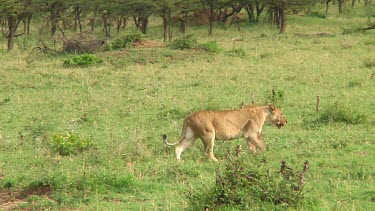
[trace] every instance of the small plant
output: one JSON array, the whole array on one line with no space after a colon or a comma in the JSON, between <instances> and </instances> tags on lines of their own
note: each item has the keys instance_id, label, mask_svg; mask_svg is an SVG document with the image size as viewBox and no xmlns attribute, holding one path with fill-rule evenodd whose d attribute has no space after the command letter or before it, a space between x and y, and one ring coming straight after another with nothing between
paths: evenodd
<instances>
[{"instance_id":1,"label":"small plant","mask_svg":"<svg viewBox=\"0 0 375 211\"><path fill-rule=\"evenodd\" d=\"M373 59L374 60L368 59L364 61L364 66L367 68L375 68L375 60Z\"/></svg>"},{"instance_id":2,"label":"small plant","mask_svg":"<svg viewBox=\"0 0 375 211\"><path fill-rule=\"evenodd\" d=\"M215 186L210 190L208 194L194 194L189 193L188 196L192 201L192 203L203 205L207 208L214 210L225 210L227 207L235 210L250 210L258 207L269 208L273 210L279 208L285 209L290 208L296 208L304 204L310 202L305 198L304 183L304 176L308 169L308 162L306 161L302 172L298 172L288 167L283 160L280 171L270 170L264 158L255 166L247 164L236 152L236 156L232 155L228 152L227 161L224 168L216 170Z\"/></svg>"},{"instance_id":3,"label":"small plant","mask_svg":"<svg viewBox=\"0 0 375 211\"><path fill-rule=\"evenodd\" d=\"M225 52L226 55L232 57L245 57L246 55L245 51L241 48L236 48L232 50L230 50Z\"/></svg>"},{"instance_id":4,"label":"small plant","mask_svg":"<svg viewBox=\"0 0 375 211\"><path fill-rule=\"evenodd\" d=\"M82 138L77 134L70 132L63 134L54 134L51 139L51 146L53 151L58 154L63 156L67 156L74 155L85 150L91 149L93 145L93 141L89 139L84 139Z\"/></svg>"},{"instance_id":5,"label":"small plant","mask_svg":"<svg viewBox=\"0 0 375 211\"><path fill-rule=\"evenodd\" d=\"M325 19L326 17L327 19L327 15L319 12L313 11L312 13L311 11L308 15L308 16L313 17Z\"/></svg>"},{"instance_id":6,"label":"small plant","mask_svg":"<svg viewBox=\"0 0 375 211\"><path fill-rule=\"evenodd\" d=\"M169 46L173 49L178 49L182 50L187 49L191 49L195 47L196 47L197 43L197 39L192 35L187 35L175 40Z\"/></svg>"},{"instance_id":7,"label":"small plant","mask_svg":"<svg viewBox=\"0 0 375 211\"><path fill-rule=\"evenodd\" d=\"M215 41L210 41L205 43L199 44L199 48L200 48L206 51L207 52L219 52L220 50L217 42Z\"/></svg>"},{"instance_id":8,"label":"small plant","mask_svg":"<svg viewBox=\"0 0 375 211\"><path fill-rule=\"evenodd\" d=\"M133 43L138 42L142 40L144 35L140 32L138 31L134 31L126 35L125 36L125 37L118 39L114 40L109 46L107 49L108 50L116 50L128 47L132 45Z\"/></svg>"},{"instance_id":9,"label":"small plant","mask_svg":"<svg viewBox=\"0 0 375 211\"><path fill-rule=\"evenodd\" d=\"M281 90L275 91L275 89L272 89L272 94L269 98L270 101L275 104L279 103L283 101L285 96L285 92Z\"/></svg>"},{"instance_id":10,"label":"small plant","mask_svg":"<svg viewBox=\"0 0 375 211\"><path fill-rule=\"evenodd\" d=\"M344 105L337 103L339 102L335 102L335 103L323 112L321 114L319 121L324 123L333 122L340 122L348 124L358 124L366 122L367 117L363 114L357 112L359 111L355 110L354 110L347 106L342 106Z\"/></svg>"},{"instance_id":11,"label":"small plant","mask_svg":"<svg viewBox=\"0 0 375 211\"><path fill-rule=\"evenodd\" d=\"M64 60L64 65L67 66L73 66L86 67L92 65L100 64L104 61L103 60L99 58L94 54L82 54L66 60Z\"/></svg>"}]
</instances>

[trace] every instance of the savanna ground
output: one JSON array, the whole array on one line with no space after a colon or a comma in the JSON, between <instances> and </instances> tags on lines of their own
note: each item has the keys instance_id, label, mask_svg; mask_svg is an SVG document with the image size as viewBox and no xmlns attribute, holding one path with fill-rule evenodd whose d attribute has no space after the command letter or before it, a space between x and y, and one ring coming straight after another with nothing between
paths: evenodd
<instances>
[{"instance_id":1,"label":"savanna ground","mask_svg":"<svg viewBox=\"0 0 375 211\"><path fill-rule=\"evenodd\" d=\"M243 145L242 157L253 166L260 160L267 161L270 171L278 171L282 160L299 170L307 159L311 165L305 179L307 203L302 203L295 209L314 210L375 210L375 141L375 122L373 115L375 104L375 30L359 32L343 30L364 26L368 23L368 17L362 16L349 17L332 15L325 18L312 16L288 17L287 34L279 35L277 29L266 24L252 25L243 24L240 32L234 27L226 31L216 28L212 37L207 37L207 27L190 27L187 32L196 36L199 42L216 41L222 51L213 53L193 49L183 50L172 50L161 43L161 27L157 23L150 28L145 40L152 44L124 50L102 52L95 54L103 60L102 64L85 68L64 66L62 62L72 55L47 55L22 48L34 48L37 42L31 37L17 37L18 50L6 52L6 42L2 39L0 78L0 209L63 209L96 210L186 210L203 209L204 205L189 200L194 193L201 194L209 193L215 182L215 170L224 165L227 152L233 150L239 144ZM266 126L263 131L267 150L264 154L249 155L244 139L216 143L215 153L221 161L217 163L208 161L203 152L203 144L199 141L181 155L185 162L177 163L174 157L174 149L163 145L161 134L167 133L171 142L179 137L184 116L192 112L205 109L235 109L240 107L241 102L250 103L250 93L255 92L255 103L267 103L271 101L272 88L281 95L275 101L276 105L282 108L288 120L288 124L280 130L272 126ZM86 139L93 140L94 148L71 156L60 156L51 150L50 141L55 134L66 133L71 131ZM284 209L279 206L265 208L260 201L250 209ZM315 109L317 94L321 99L321 110L319 115ZM233 37L243 38L243 42L232 42Z\"/></svg>"}]
</instances>

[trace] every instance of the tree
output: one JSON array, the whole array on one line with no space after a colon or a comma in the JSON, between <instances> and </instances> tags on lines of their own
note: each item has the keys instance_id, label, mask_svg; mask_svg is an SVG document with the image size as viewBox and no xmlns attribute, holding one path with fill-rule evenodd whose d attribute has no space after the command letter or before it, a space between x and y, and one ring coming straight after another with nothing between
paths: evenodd
<instances>
[{"instance_id":1,"label":"tree","mask_svg":"<svg viewBox=\"0 0 375 211\"><path fill-rule=\"evenodd\" d=\"M287 10L300 9L305 10L310 8L315 5L318 1L319 0L262 0L267 4L268 8L268 13L270 22L275 23L280 29L280 33L284 33L286 29L287 20L286 16L286 12Z\"/></svg>"},{"instance_id":2,"label":"tree","mask_svg":"<svg viewBox=\"0 0 375 211\"><path fill-rule=\"evenodd\" d=\"M8 28L8 30L6 34L7 42L7 49L9 50L13 50L14 48L14 37L18 36L16 34L19 24L25 16L26 12L27 1L11 0L3 0L1 4L0 5L0 12L5 18L3 19L7 22L3 23L6 24Z\"/></svg>"}]
</instances>

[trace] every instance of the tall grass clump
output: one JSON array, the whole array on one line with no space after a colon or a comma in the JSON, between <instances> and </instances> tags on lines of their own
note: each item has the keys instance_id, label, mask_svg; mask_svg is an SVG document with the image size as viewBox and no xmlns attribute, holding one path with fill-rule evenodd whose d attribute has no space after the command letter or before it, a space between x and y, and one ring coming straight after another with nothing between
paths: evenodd
<instances>
[{"instance_id":1,"label":"tall grass clump","mask_svg":"<svg viewBox=\"0 0 375 211\"><path fill-rule=\"evenodd\" d=\"M144 39L144 35L140 32L138 31L134 31L127 34L122 38L117 39L112 42L107 48L107 50L116 50L124 48L129 47L133 44L137 42L141 41Z\"/></svg>"},{"instance_id":2,"label":"tall grass clump","mask_svg":"<svg viewBox=\"0 0 375 211\"><path fill-rule=\"evenodd\" d=\"M93 65L95 65L103 63L103 60L95 55L96 54L85 54L78 55L68 59L64 60L64 66L71 67L85 67Z\"/></svg>"},{"instance_id":3,"label":"tall grass clump","mask_svg":"<svg viewBox=\"0 0 375 211\"><path fill-rule=\"evenodd\" d=\"M191 49L197 46L197 40L194 36L190 34L191 35L182 36L184 37L176 39L168 46L173 49L178 49L182 50L187 49Z\"/></svg>"},{"instance_id":4,"label":"tall grass clump","mask_svg":"<svg viewBox=\"0 0 375 211\"><path fill-rule=\"evenodd\" d=\"M319 118L319 122L328 123L335 123L333 122L340 123L353 124L358 124L365 123L367 119L366 115L363 114L358 112L358 111L353 109L352 107L335 102L335 103L326 109L321 113Z\"/></svg>"},{"instance_id":5,"label":"tall grass clump","mask_svg":"<svg viewBox=\"0 0 375 211\"><path fill-rule=\"evenodd\" d=\"M302 173L299 173L286 166L286 164L283 160L280 172L270 168L265 159L261 160L255 164L249 164L239 157L233 156L228 153L226 162L223 168L219 168L216 172L215 183L214 187L206 193L200 194L193 194L189 196L194 206L200 206L204 205L204 209L221 210L231 209L240 210L247 210L263 208L264 209L279 209L298 208L307 204L312 205L314 202L305 197L304 182L304 175L308 170L308 161L305 162L305 166Z\"/></svg>"},{"instance_id":6,"label":"tall grass clump","mask_svg":"<svg viewBox=\"0 0 375 211\"><path fill-rule=\"evenodd\" d=\"M93 141L90 139L86 139L82 138L77 134L70 132L68 132L64 134L54 134L51 138L50 144L53 152L63 156L67 156L76 154L83 151L87 150L93 147Z\"/></svg>"}]
</instances>

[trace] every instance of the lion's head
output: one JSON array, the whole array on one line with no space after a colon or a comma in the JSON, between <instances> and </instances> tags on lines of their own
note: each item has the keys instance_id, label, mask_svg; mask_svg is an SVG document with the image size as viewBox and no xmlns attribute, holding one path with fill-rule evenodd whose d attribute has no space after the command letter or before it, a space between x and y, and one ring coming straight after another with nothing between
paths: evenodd
<instances>
[{"instance_id":1,"label":"lion's head","mask_svg":"<svg viewBox=\"0 0 375 211\"><path fill-rule=\"evenodd\" d=\"M269 105L270 115L268 115L268 121L271 122L279 129L287 124L287 120L282 111L274 106L275 105L271 104Z\"/></svg>"}]
</instances>

